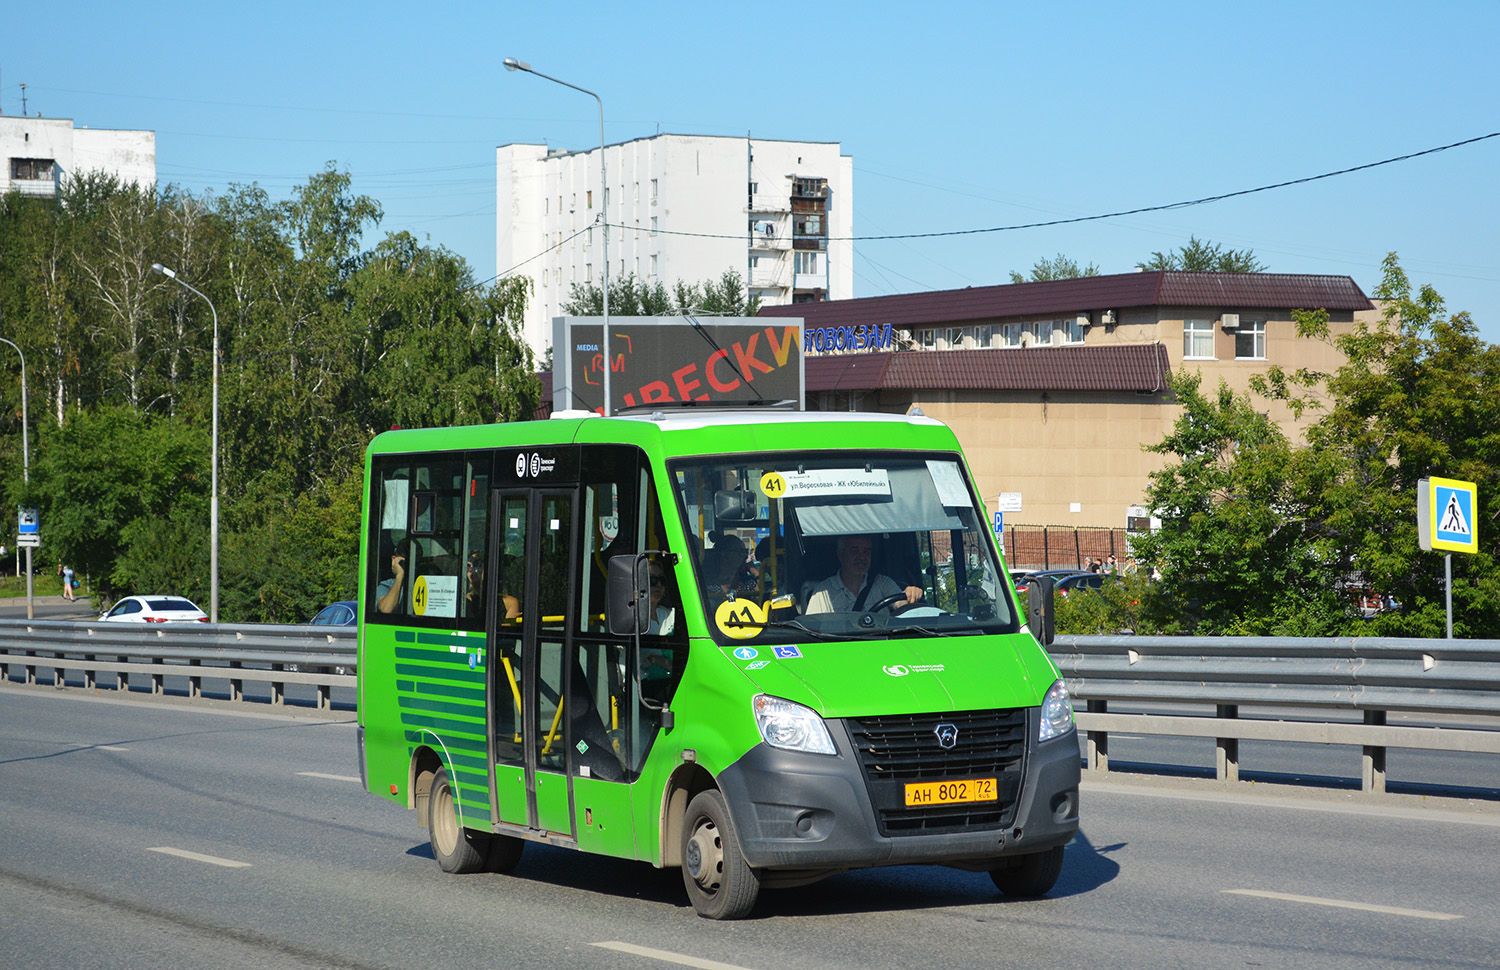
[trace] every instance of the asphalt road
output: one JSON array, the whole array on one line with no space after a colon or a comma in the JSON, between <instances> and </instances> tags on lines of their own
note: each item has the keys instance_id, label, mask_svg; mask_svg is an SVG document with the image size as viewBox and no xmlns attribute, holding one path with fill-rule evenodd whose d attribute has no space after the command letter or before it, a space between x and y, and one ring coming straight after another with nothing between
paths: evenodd
<instances>
[{"instance_id":1,"label":"asphalt road","mask_svg":"<svg viewBox=\"0 0 1500 970\"><path fill-rule=\"evenodd\" d=\"M1063 877L1049 900L1009 901L995 894L986 876L932 867L906 867L846 874L809 887L765 893L753 919L728 925L702 920L688 907L677 872L532 845L512 875L449 876L439 871L413 814L360 790L348 715L274 714L0 683L0 914L0 967L56 968L531 967L663 968L677 966L794 970L798 968L1209 967L1384 968L1495 967L1500 953L1500 802L1404 797L1370 801L1355 793L1126 777L1085 784L1083 833L1068 850Z\"/></svg>"}]
</instances>

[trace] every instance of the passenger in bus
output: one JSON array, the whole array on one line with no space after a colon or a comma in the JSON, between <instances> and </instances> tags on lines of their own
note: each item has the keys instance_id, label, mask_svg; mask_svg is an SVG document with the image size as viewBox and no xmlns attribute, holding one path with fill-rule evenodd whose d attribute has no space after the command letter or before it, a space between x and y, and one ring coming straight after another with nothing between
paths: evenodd
<instances>
[{"instance_id":1,"label":"passenger in bus","mask_svg":"<svg viewBox=\"0 0 1500 970\"><path fill-rule=\"evenodd\" d=\"M663 635L672 633L675 625L675 607L665 605L667 581L664 564L653 560L648 566L651 615L646 632L649 635Z\"/></svg>"},{"instance_id":2,"label":"passenger in bus","mask_svg":"<svg viewBox=\"0 0 1500 970\"><path fill-rule=\"evenodd\" d=\"M484 555L482 551L473 551L470 555L466 565L467 584L465 616L482 616L485 605L485 582ZM504 610L502 619L515 619L521 614L518 597L501 591L497 597Z\"/></svg>"},{"instance_id":3,"label":"passenger in bus","mask_svg":"<svg viewBox=\"0 0 1500 970\"><path fill-rule=\"evenodd\" d=\"M503 607L504 612L501 621L503 625L517 625L521 617L522 608L519 594L524 588L524 562L518 557L509 556L503 553L500 557L500 588L498 598Z\"/></svg>"},{"instance_id":4,"label":"passenger in bus","mask_svg":"<svg viewBox=\"0 0 1500 970\"><path fill-rule=\"evenodd\" d=\"M754 594L758 587L758 574L748 562L748 549L744 541L734 534L717 531L709 531L709 539L715 544L703 554L703 573L709 597L731 599L741 594Z\"/></svg>"},{"instance_id":5,"label":"passenger in bus","mask_svg":"<svg viewBox=\"0 0 1500 970\"><path fill-rule=\"evenodd\" d=\"M390 564L393 576L380 582L376 592L376 607L379 612L389 614L395 612L404 591L406 556L395 548L390 555Z\"/></svg>"},{"instance_id":6,"label":"passenger in bus","mask_svg":"<svg viewBox=\"0 0 1500 970\"><path fill-rule=\"evenodd\" d=\"M867 535L846 535L839 537L836 552L840 567L838 572L812 587L805 611L808 615L832 612L863 612L890 597L900 595L908 606L923 599L923 589L915 586L901 587L887 575L870 573L874 537ZM892 607L900 607L902 603L894 603Z\"/></svg>"}]
</instances>

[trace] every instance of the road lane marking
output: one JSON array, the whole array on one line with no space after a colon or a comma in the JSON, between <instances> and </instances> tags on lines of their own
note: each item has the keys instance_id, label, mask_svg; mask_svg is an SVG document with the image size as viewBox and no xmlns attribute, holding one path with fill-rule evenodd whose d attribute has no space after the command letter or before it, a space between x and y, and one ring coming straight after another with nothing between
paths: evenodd
<instances>
[{"instance_id":1,"label":"road lane marking","mask_svg":"<svg viewBox=\"0 0 1500 970\"><path fill-rule=\"evenodd\" d=\"M737 965L693 957L672 952L644 947L617 941L592 943L593 946L646 957L702 970L747 970Z\"/></svg>"},{"instance_id":2,"label":"road lane marking","mask_svg":"<svg viewBox=\"0 0 1500 970\"><path fill-rule=\"evenodd\" d=\"M230 868L251 867L250 863L222 858L171 847L151 847L147 850L190 860Z\"/></svg>"},{"instance_id":3,"label":"road lane marking","mask_svg":"<svg viewBox=\"0 0 1500 970\"><path fill-rule=\"evenodd\" d=\"M1459 914L1452 914L1333 899L1266 891L1239 889L1226 889L1223 893L1324 906L1435 920L1452 920L1464 918Z\"/></svg>"},{"instance_id":4,"label":"road lane marking","mask_svg":"<svg viewBox=\"0 0 1500 970\"><path fill-rule=\"evenodd\" d=\"M125 752L129 750L128 748L118 746L102 745L97 746L98 750L114 752Z\"/></svg>"},{"instance_id":5,"label":"road lane marking","mask_svg":"<svg viewBox=\"0 0 1500 970\"><path fill-rule=\"evenodd\" d=\"M301 776L352 783L359 783L360 779L356 777L317 772L298 772L297 774Z\"/></svg>"}]
</instances>

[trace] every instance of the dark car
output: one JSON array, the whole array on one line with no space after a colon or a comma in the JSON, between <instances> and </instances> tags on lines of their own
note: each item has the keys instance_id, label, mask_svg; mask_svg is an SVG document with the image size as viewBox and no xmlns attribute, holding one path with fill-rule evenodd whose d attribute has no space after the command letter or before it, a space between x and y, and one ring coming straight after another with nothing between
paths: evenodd
<instances>
[{"instance_id":1,"label":"dark car","mask_svg":"<svg viewBox=\"0 0 1500 970\"><path fill-rule=\"evenodd\" d=\"M310 622L311 625L332 626L356 626L357 601L338 601L320 610ZM344 666L332 667L332 672L341 675L348 673L348 669ZM331 668L320 666L309 671L316 673L329 673ZM299 664L288 664L285 669L296 673L301 669Z\"/></svg>"},{"instance_id":2,"label":"dark car","mask_svg":"<svg viewBox=\"0 0 1500 970\"><path fill-rule=\"evenodd\" d=\"M1028 592L1031 587L1033 580L1039 577L1046 577L1052 579L1055 585L1055 589L1060 588L1061 581L1075 577L1091 575L1079 569L1048 569L1026 573L1024 577L1016 579L1016 589L1018 593Z\"/></svg>"},{"instance_id":3,"label":"dark car","mask_svg":"<svg viewBox=\"0 0 1500 970\"><path fill-rule=\"evenodd\" d=\"M353 601L338 601L320 610L310 622L314 625L347 626L354 626L356 622L357 603Z\"/></svg>"},{"instance_id":4,"label":"dark car","mask_svg":"<svg viewBox=\"0 0 1500 970\"><path fill-rule=\"evenodd\" d=\"M1114 574L1086 572L1081 572L1058 580L1054 588L1055 593L1067 596L1072 590L1086 589L1101 590L1105 583L1119 582L1119 577Z\"/></svg>"}]
</instances>

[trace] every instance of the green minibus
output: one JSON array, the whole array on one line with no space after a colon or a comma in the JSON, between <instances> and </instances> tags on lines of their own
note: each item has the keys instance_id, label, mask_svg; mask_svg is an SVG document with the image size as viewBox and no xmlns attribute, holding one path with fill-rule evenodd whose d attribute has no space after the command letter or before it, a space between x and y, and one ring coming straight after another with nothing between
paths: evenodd
<instances>
[{"instance_id":1,"label":"green minibus","mask_svg":"<svg viewBox=\"0 0 1500 970\"><path fill-rule=\"evenodd\" d=\"M417 812L438 862L447 872L509 871L530 841L681 869L690 903L705 918L745 917L762 889L802 885L857 867L931 863L988 873L1001 893L1034 897L1052 889L1077 826L1080 755L1069 693L1041 642L1049 636L1023 618L955 435L926 416L684 408L604 417L568 411L537 422L381 433L368 448L361 557L358 677L358 754L365 788Z\"/></svg>"}]
</instances>

